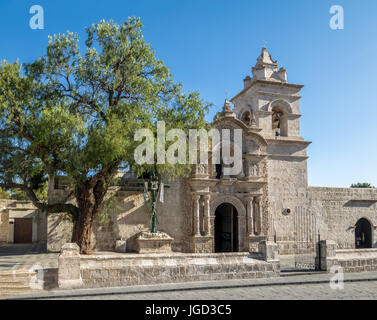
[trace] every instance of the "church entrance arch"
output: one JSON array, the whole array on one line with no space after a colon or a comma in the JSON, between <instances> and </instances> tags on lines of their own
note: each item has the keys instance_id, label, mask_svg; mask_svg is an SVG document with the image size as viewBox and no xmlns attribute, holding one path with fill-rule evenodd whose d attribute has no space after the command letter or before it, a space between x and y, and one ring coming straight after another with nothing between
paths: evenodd
<instances>
[{"instance_id":1,"label":"church entrance arch","mask_svg":"<svg viewBox=\"0 0 377 320\"><path fill-rule=\"evenodd\" d=\"M238 243L238 213L236 208L232 204L228 203L223 203L216 208L215 215L215 252L239 252Z\"/></svg>"}]
</instances>

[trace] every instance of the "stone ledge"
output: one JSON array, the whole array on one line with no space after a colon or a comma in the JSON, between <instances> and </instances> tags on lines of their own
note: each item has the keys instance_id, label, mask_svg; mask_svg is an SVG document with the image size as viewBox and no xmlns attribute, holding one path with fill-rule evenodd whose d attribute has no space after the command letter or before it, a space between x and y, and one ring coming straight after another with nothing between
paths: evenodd
<instances>
[{"instance_id":1,"label":"stone ledge","mask_svg":"<svg viewBox=\"0 0 377 320\"><path fill-rule=\"evenodd\" d=\"M252 255L248 252L226 253L186 253L174 252L167 254L168 253L150 254L123 253L105 252L97 253L91 255L82 255L79 257L83 260L102 260L115 259L115 260L122 259L132 259L130 260L147 258L151 259L172 258L180 259L193 258L202 258L209 257L207 258L222 257L248 257Z\"/></svg>"}]
</instances>

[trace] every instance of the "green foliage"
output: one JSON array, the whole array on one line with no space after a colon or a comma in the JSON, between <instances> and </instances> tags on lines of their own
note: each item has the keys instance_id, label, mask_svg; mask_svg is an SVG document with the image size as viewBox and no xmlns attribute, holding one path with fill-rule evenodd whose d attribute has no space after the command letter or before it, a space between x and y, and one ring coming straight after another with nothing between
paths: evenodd
<instances>
[{"instance_id":1,"label":"green foliage","mask_svg":"<svg viewBox=\"0 0 377 320\"><path fill-rule=\"evenodd\" d=\"M10 199L10 195L9 192L6 191L1 188L0 189L0 199Z\"/></svg>"},{"instance_id":2,"label":"green foliage","mask_svg":"<svg viewBox=\"0 0 377 320\"><path fill-rule=\"evenodd\" d=\"M29 199L26 193L23 191L19 189L14 189L11 192L11 196L9 197L13 200L17 200L24 201L29 200Z\"/></svg>"},{"instance_id":3,"label":"green foliage","mask_svg":"<svg viewBox=\"0 0 377 320\"><path fill-rule=\"evenodd\" d=\"M64 174L69 178L76 197L82 187L96 186L96 201L101 202L111 180L119 168L132 167L140 173L151 171L151 166L136 166L134 159L134 151L139 142L134 141L135 131L140 128L148 128L155 131L156 121L166 121L166 129L175 128L182 129L188 133L188 129L199 129L205 126L204 117L209 105L204 103L197 92L184 93L181 84L176 84L168 68L156 58L150 44L145 43L142 33L142 24L138 18L130 18L121 25L112 22L102 21L87 28L85 47L80 47L78 35L70 32L50 37L45 55L30 64L9 63L4 61L0 67L0 187L21 191L41 207L52 212L59 210L74 212L73 206L51 206L46 203L46 186L48 174ZM157 165L157 172L169 177L189 173L191 165L167 165Z\"/></svg>"},{"instance_id":4,"label":"green foliage","mask_svg":"<svg viewBox=\"0 0 377 320\"><path fill-rule=\"evenodd\" d=\"M359 183L353 184L352 183L351 188L376 188L370 184L365 182L366 183Z\"/></svg>"}]
</instances>

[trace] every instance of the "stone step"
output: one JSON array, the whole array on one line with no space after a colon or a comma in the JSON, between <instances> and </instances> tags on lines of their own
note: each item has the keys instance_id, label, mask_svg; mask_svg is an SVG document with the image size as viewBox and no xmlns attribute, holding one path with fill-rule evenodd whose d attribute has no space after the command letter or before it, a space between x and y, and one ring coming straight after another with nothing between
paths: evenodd
<instances>
[{"instance_id":1,"label":"stone step","mask_svg":"<svg viewBox=\"0 0 377 320\"><path fill-rule=\"evenodd\" d=\"M27 270L16 270L14 271L9 270L5 271L0 271L0 280L14 279L23 278L29 278L36 275L36 272L30 272Z\"/></svg>"},{"instance_id":2,"label":"stone step","mask_svg":"<svg viewBox=\"0 0 377 320\"><path fill-rule=\"evenodd\" d=\"M24 277L26 278L9 279L0 279L0 288L4 285L14 284L18 284L29 285L30 279L29 277Z\"/></svg>"},{"instance_id":3,"label":"stone step","mask_svg":"<svg viewBox=\"0 0 377 320\"><path fill-rule=\"evenodd\" d=\"M11 295L16 295L22 293L28 292L32 290L30 287L30 281L32 277L36 275L36 272L30 272L27 270L8 270L4 271L0 271L0 297L5 297Z\"/></svg>"},{"instance_id":4,"label":"stone step","mask_svg":"<svg viewBox=\"0 0 377 320\"><path fill-rule=\"evenodd\" d=\"M30 286L22 283L11 283L9 284L1 284L0 289L0 291L9 290L13 289L16 290L22 290L26 288L26 289L30 289Z\"/></svg>"}]
</instances>

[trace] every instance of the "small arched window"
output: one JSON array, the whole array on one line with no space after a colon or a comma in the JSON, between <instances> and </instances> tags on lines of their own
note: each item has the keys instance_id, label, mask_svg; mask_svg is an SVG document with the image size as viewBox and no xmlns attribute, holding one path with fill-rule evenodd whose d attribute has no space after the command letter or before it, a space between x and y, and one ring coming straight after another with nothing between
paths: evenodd
<instances>
[{"instance_id":1,"label":"small arched window","mask_svg":"<svg viewBox=\"0 0 377 320\"><path fill-rule=\"evenodd\" d=\"M251 113L248 111L247 111L243 113L241 119L241 121L245 123L246 125L250 125L251 123Z\"/></svg>"},{"instance_id":2,"label":"small arched window","mask_svg":"<svg viewBox=\"0 0 377 320\"><path fill-rule=\"evenodd\" d=\"M288 136L287 117L286 113L283 109L278 107L274 107L272 110L273 114L272 115L272 127L273 135L276 136Z\"/></svg>"}]
</instances>

